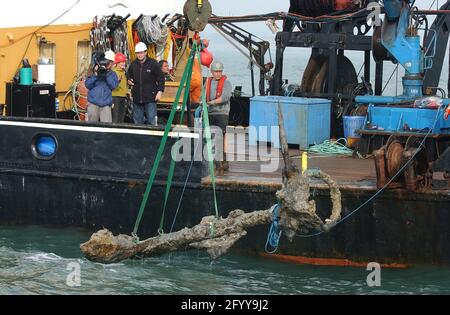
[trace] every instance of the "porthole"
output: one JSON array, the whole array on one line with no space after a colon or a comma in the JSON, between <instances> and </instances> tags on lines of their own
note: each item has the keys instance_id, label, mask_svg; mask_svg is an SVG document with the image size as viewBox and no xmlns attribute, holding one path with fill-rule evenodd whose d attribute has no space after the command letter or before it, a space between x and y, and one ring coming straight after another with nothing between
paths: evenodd
<instances>
[{"instance_id":1,"label":"porthole","mask_svg":"<svg viewBox=\"0 0 450 315\"><path fill-rule=\"evenodd\" d=\"M58 148L58 144L56 139L53 135L45 134L39 134L34 137L32 144L32 152L34 156L38 159L43 160L49 160L53 159L56 155Z\"/></svg>"}]
</instances>

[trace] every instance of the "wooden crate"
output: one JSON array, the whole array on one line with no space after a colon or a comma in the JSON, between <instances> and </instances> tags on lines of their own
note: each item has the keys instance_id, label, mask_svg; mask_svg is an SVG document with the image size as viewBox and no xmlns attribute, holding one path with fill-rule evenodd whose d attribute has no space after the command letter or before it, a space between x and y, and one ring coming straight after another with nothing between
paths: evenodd
<instances>
[{"instance_id":1,"label":"wooden crate","mask_svg":"<svg viewBox=\"0 0 450 315\"><path fill-rule=\"evenodd\" d=\"M161 100L159 103L163 105L172 105L175 101L176 95L180 86L180 82L166 82L165 85L165 91ZM180 98L179 102L180 106L182 103L183 105L185 88L183 88L183 91Z\"/></svg>"}]
</instances>

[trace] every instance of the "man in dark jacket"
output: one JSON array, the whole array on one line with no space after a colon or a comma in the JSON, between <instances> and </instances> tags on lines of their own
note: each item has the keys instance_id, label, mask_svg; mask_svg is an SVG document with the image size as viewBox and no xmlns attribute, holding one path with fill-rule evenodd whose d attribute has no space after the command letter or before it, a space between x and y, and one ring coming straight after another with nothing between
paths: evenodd
<instances>
[{"instance_id":1,"label":"man in dark jacket","mask_svg":"<svg viewBox=\"0 0 450 315\"><path fill-rule=\"evenodd\" d=\"M112 118L111 107L113 102L112 97L112 91L118 86L119 82L117 75L111 70L115 53L109 51L97 61L97 63L94 68L94 75L93 75L86 79L85 85L88 90L88 102L87 121L92 122L112 122Z\"/></svg>"},{"instance_id":2,"label":"man in dark jacket","mask_svg":"<svg viewBox=\"0 0 450 315\"><path fill-rule=\"evenodd\" d=\"M165 80L164 75L158 63L154 60L147 57L147 46L141 42L136 45L135 50L137 58L130 66L128 72L129 84L132 88L133 108L133 119L136 124L145 124L157 125L157 107L156 103L160 101L165 87Z\"/></svg>"}]
</instances>

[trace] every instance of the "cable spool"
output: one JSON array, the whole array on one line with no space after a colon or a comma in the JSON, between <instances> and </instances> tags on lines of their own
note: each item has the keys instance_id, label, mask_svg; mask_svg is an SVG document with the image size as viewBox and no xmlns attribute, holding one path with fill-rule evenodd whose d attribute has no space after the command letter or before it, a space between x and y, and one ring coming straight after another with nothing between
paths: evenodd
<instances>
[{"instance_id":1,"label":"cable spool","mask_svg":"<svg viewBox=\"0 0 450 315\"><path fill-rule=\"evenodd\" d=\"M338 11L351 11L356 9L357 7L354 0L290 0L291 6L289 12L306 16L316 17L329 14Z\"/></svg>"},{"instance_id":2,"label":"cable spool","mask_svg":"<svg viewBox=\"0 0 450 315\"><path fill-rule=\"evenodd\" d=\"M389 178L393 178L397 174L404 164L403 157L404 148L403 144L399 141L395 140L388 147L386 153L386 165L388 173L389 174L387 174Z\"/></svg>"}]
</instances>

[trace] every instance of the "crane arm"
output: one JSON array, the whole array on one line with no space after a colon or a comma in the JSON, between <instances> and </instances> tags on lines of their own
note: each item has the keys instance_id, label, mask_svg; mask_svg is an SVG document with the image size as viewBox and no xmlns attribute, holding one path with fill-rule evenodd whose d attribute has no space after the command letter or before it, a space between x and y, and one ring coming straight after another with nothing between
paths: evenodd
<instances>
[{"instance_id":1,"label":"crane arm","mask_svg":"<svg viewBox=\"0 0 450 315\"><path fill-rule=\"evenodd\" d=\"M384 0L384 5L386 17L382 27L381 41L383 45L395 59L397 61L403 66L408 74L412 76L420 76L423 69L423 54L421 48L420 38L417 33L417 30L410 25L411 15L411 4L415 1L411 0Z\"/></svg>"}]
</instances>

